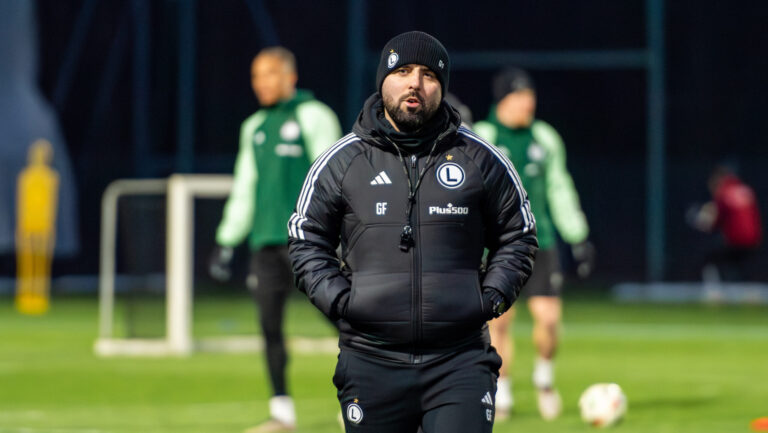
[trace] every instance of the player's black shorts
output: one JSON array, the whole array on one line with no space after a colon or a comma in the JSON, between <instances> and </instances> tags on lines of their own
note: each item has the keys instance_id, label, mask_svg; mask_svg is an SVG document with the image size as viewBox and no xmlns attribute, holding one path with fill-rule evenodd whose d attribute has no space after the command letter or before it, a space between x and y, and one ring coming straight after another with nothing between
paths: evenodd
<instances>
[{"instance_id":1,"label":"player's black shorts","mask_svg":"<svg viewBox=\"0 0 768 433\"><path fill-rule=\"evenodd\" d=\"M551 248L538 251L535 259L533 272L520 294L526 297L537 296L541 296L560 297L563 283L563 275L561 270L557 248Z\"/></svg>"},{"instance_id":2,"label":"player's black shorts","mask_svg":"<svg viewBox=\"0 0 768 433\"><path fill-rule=\"evenodd\" d=\"M288 296L294 290L293 277L290 260L288 256L287 245L267 245L251 253L250 269L246 282L248 288L257 300L262 297Z\"/></svg>"},{"instance_id":3,"label":"player's black shorts","mask_svg":"<svg viewBox=\"0 0 768 433\"><path fill-rule=\"evenodd\" d=\"M345 349L341 351L333 381L337 388L347 432L374 433L391 433L414 432L421 426L424 433L491 433L493 424L496 383L501 360L492 347L467 349L423 364L406 364L396 363Z\"/></svg>"}]
</instances>

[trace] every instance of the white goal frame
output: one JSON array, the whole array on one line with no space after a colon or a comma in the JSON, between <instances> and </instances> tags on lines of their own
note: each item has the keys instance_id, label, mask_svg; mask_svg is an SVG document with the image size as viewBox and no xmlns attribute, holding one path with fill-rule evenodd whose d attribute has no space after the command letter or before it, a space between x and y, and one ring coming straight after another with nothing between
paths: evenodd
<instances>
[{"instance_id":1,"label":"white goal frame","mask_svg":"<svg viewBox=\"0 0 768 433\"><path fill-rule=\"evenodd\" d=\"M253 351L260 346L258 339L251 337L232 337L216 341L200 342L194 341L192 334L194 204L195 198L226 198L231 191L233 180L231 175L187 175L175 174L166 179L117 180L111 183L106 189L102 199L102 209L99 290L99 335L94 346L95 353L102 356L187 356L197 349L225 351ZM115 338L113 325L114 319L115 275L117 233L117 209L119 198L128 195L167 195L166 260L166 338L148 339Z\"/></svg>"}]
</instances>

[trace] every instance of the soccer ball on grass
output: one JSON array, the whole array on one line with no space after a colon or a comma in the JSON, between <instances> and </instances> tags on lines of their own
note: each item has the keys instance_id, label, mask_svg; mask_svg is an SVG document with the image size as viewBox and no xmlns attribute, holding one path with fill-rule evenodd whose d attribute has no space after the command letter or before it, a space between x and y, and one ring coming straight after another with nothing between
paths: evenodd
<instances>
[{"instance_id":1,"label":"soccer ball on grass","mask_svg":"<svg viewBox=\"0 0 768 433\"><path fill-rule=\"evenodd\" d=\"M579 400L579 407L583 421L596 427L607 427L615 424L621 420L625 414L627 409L627 400L626 396L619 385L614 383L598 383L590 386L583 392Z\"/></svg>"}]
</instances>

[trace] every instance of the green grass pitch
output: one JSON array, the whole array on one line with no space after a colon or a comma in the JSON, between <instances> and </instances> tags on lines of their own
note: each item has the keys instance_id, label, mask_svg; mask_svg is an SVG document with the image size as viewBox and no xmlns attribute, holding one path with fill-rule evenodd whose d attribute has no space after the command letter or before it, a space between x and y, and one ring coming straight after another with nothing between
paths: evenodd
<instances>
[{"instance_id":1,"label":"green grass pitch","mask_svg":"<svg viewBox=\"0 0 768 433\"><path fill-rule=\"evenodd\" d=\"M566 299L563 338L556 368L558 385L564 399L565 413L553 423L539 420L530 378L533 358L527 309L520 308L516 330L518 358L514 370L516 409L510 420L497 423L494 432L586 432L594 430L580 421L577 406L578 394L592 382L617 381L628 395L629 409L625 422L611 430L625 433L746 432L752 419L768 415L768 308L685 305L638 305L616 304L604 299L580 297ZM188 358L97 358L92 350L97 328L97 302L95 298L57 298L53 299L51 313L42 317L24 317L14 311L11 298L0 298L0 433L205 432L238 432L266 418L269 388L260 354L196 354ZM337 418L338 408L330 378L336 361L333 354L292 354L289 381L295 397L299 419L299 432L340 433ZM254 307L247 297L200 297L195 305L197 335L255 333ZM333 330L300 295L291 300L286 329L291 336L333 337Z\"/></svg>"}]
</instances>

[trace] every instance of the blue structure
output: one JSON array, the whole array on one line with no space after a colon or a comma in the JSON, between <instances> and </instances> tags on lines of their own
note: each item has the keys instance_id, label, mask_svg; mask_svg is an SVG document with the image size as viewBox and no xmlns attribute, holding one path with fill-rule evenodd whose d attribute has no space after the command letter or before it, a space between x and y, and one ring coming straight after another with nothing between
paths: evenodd
<instances>
[{"instance_id":1,"label":"blue structure","mask_svg":"<svg viewBox=\"0 0 768 433\"><path fill-rule=\"evenodd\" d=\"M77 198L74 179L68 153L55 111L39 91L37 84L37 31L34 13L34 3L24 0L5 0L0 3L0 80L0 254L12 254L15 250L15 223L16 177L26 164L29 145L37 139L44 138L52 143L54 151L53 167L58 171L60 178L60 189L57 227L56 252L58 256L75 254L79 249L79 238L77 222Z\"/></svg>"}]
</instances>

